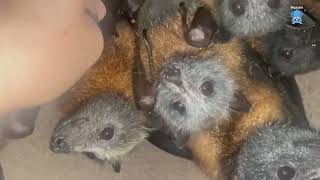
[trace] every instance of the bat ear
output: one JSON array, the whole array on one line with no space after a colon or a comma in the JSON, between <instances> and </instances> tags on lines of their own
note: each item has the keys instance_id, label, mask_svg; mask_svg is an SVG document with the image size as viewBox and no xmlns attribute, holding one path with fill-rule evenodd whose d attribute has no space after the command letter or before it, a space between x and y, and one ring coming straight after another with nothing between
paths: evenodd
<instances>
[{"instance_id":1,"label":"bat ear","mask_svg":"<svg viewBox=\"0 0 320 180\"><path fill-rule=\"evenodd\" d=\"M241 92L237 91L234 94L233 100L230 105L231 109L236 112L242 113L246 113L249 112L252 106L250 102L247 99Z\"/></svg>"},{"instance_id":2,"label":"bat ear","mask_svg":"<svg viewBox=\"0 0 320 180\"><path fill-rule=\"evenodd\" d=\"M116 173L120 173L121 169L121 163L118 161L114 161L113 163L112 161L112 166L114 170Z\"/></svg>"},{"instance_id":3,"label":"bat ear","mask_svg":"<svg viewBox=\"0 0 320 180\"><path fill-rule=\"evenodd\" d=\"M218 26L212 14L210 9L206 7L199 7L196 12L191 23L191 25L185 36L187 42L191 45L195 47L201 48L202 47L207 47L212 43L214 36L218 30Z\"/></svg>"}]
</instances>

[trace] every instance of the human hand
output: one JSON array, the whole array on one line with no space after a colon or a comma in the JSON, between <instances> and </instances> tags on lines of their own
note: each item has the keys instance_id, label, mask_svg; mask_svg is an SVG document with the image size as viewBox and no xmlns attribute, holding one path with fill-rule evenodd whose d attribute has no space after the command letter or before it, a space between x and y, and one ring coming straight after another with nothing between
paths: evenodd
<instances>
[{"instance_id":1,"label":"human hand","mask_svg":"<svg viewBox=\"0 0 320 180\"><path fill-rule=\"evenodd\" d=\"M0 113L12 111L16 109L39 105L54 99L60 95L74 84L99 57L103 48L103 39L95 17L102 19L105 13L105 7L100 0L27 0L1 0L0 5L0 85L1 89L0 98Z\"/></svg>"}]
</instances>

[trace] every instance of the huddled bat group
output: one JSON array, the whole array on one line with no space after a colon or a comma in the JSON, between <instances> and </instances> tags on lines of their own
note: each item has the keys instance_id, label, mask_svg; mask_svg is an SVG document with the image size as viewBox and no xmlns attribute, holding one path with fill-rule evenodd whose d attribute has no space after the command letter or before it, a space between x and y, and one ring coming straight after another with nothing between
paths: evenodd
<instances>
[{"instance_id":1,"label":"huddled bat group","mask_svg":"<svg viewBox=\"0 0 320 180\"><path fill-rule=\"evenodd\" d=\"M99 24L105 38L105 48L99 60L82 78L79 82L61 97L61 120L54 130L49 148L56 153L82 152L92 158L110 162L116 172L120 171L122 158L145 139L166 152L193 160L208 177L215 179L251 180L256 179L278 179L282 180L299 179L319 179L319 162L310 160L319 157L317 151L320 144L318 135L310 129L304 110L302 99L294 75L311 71L320 67L319 58L319 10L314 8L319 6L319 2L310 0L122 0L105 0L110 13ZM293 27L290 23L291 6L301 5L306 7L305 15L309 17L313 25L309 27Z\"/></svg>"}]
</instances>

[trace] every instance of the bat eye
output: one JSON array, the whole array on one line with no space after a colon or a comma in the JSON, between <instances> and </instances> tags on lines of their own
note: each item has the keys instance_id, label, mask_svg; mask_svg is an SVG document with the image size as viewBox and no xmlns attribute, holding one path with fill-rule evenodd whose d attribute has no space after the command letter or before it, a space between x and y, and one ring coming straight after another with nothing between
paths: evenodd
<instances>
[{"instance_id":1,"label":"bat eye","mask_svg":"<svg viewBox=\"0 0 320 180\"><path fill-rule=\"evenodd\" d=\"M244 14L246 10L247 2L247 0L232 0L230 4L230 8L231 12L235 15L233 16L240 16Z\"/></svg>"},{"instance_id":2,"label":"bat eye","mask_svg":"<svg viewBox=\"0 0 320 180\"><path fill-rule=\"evenodd\" d=\"M289 60L290 59L293 57L294 51L292 48L283 48L279 50L279 52L280 56L281 56Z\"/></svg>"},{"instance_id":3,"label":"bat eye","mask_svg":"<svg viewBox=\"0 0 320 180\"><path fill-rule=\"evenodd\" d=\"M209 96L213 94L214 90L213 83L211 81L207 81L205 82L201 85L199 89L200 89L202 93L206 96Z\"/></svg>"},{"instance_id":4,"label":"bat eye","mask_svg":"<svg viewBox=\"0 0 320 180\"><path fill-rule=\"evenodd\" d=\"M294 178L295 176L295 172L294 168L287 166L284 166L280 167L277 171L277 175L280 180L290 180Z\"/></svg>"},{"instance_id":5,"label":"bat eye","mask_svg":"<svg viewBox=\"0 0 320 180\"><path fill-rule=\"evenodd\" d=\"M173 109L183 115L185 113L186 109L185 105L180 101L177 101L173 103L172 106Z\"/></svg>"},{"instance_id":6,"label":"bat eye","mask_svg":"<svg viewBox=\"0 0 320 180\"><path fill-rule=\"evenodd\" d=\"M113 139L113 138L115 135L114 128L110 127L106 127L108 128L105 128L100 132L99 137L100 140L108 141L112 139Z\"/></svg>"},{"instance_id":7,"label":"bat eye","mask_svg":"<svg viewBox=\"0 0 320 180\"><path fill-rule=\"evenodd\" d=\"M267 3L270 8L274 9L278 9L280 6L280 0L268 0L268 3Z\"/></svg>"}]
</instances>

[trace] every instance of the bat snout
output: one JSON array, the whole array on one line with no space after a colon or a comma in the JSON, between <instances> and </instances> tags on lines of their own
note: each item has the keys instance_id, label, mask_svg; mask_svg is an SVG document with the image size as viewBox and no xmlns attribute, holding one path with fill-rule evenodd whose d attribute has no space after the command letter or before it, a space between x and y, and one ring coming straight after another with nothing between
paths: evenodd
<instances>
[{"instance_id":1,"label":"bat snout","mask_svg":"<svg viewBox=\"0 0 320 180\"><path fill-rule=\"evenodd\" d=\"M173 65L171 66L165 67L161 72L161 80L164 81L165 81L176 84L178 86L182 84L181 77L181 72L179 68L177 66Z\"/></svg>"},{"instance_id":2,"label":"bat snout","mask_svg":"<svg viewBox=\"0 0 320 180\"><path fill-rule=\"evenodd\" d=\"M70 147L67 142L66 142L64 137L60 136L55 136L57 137L53 137L50 144L50 150L55 153L69 153L70 151Z\"/></svg>"}]
</instances>

